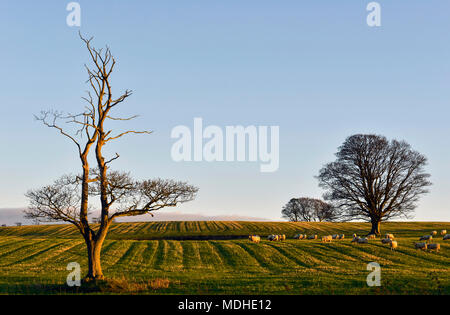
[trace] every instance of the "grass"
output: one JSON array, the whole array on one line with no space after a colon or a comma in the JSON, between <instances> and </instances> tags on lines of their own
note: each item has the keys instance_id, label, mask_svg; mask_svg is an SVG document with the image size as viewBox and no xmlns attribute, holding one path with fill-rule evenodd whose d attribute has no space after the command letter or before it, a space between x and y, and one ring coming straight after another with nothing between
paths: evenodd
<instances>
[{"instance_id":1,"label":"grass","mask_svg":"<svg viewBox=\"0 0 450 315\"><path fill-rule=\"evenodd\" d=\"M428 222L389 222L382 225L384 233L394 233L399 244L398 251L392 251L378 239L359 245L350 243L350 234L367 234L370 225L363 223L298 223L276 222L169 222L115 223L103 247L102 260L103 271L109 280L95 290L88 288L69 288L64 283L69 272L65 269L69 262L78 262L85 274L87 262L83 240L70 225L7 227L0 228L0 294L68 294L75 293L190 294L450 294L450 241L444 242L440 237L441 251L437 253L414 250L413 244L420 236L428 234L433 230L450 229L450 223ZM293 240L292 236L297 233L324 235L342 233L346 234L346 239L324 244L317 240ZM381 265L382 287L367 287L367 263L374 261ZM263 239L260 244L250 243L245 237L251 234L257 234L265 237L273 233L286 234L288 240L281 242L270 242Z\"/></svg>"}]
</instances>

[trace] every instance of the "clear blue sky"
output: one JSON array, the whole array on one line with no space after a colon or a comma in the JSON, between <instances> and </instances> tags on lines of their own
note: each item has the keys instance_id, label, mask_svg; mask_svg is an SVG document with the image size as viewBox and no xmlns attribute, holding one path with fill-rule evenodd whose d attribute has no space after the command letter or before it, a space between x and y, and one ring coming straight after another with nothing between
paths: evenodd
<instances>
[{"instance_id":1,"label":"clear blue sky","mask_svg":"<svg viewBox=\"0 0 450 315\"><path fill-rule=\"evenodd\" d=\"M369 0L287 1L243 0L104 1L81 1L81 27L67 27L67 1L0 1L0 70L1 105L0 110L0 208L24 207L27 203L23 195L28 189L46 184L63 173L78 172L79 164L72 143L33 120L33 115L43 109L57 109L75 112L83 105L81 98L88 87L83 64L88 61L88 55L78 37L78 30L88 36L95 36L94 44L100 47L108 43L118 61L112 87L118 92L129 87L135 92L121 112L142 115L132 126L136 129L152 129L153 135L128 137L114 144L110 151L122 154L114 167L130 171L138 178L159 177L187 180L201 188L197 200L175 210L213 215L232 214L279 219L281 207L293 196L322 197L315 178L322 165L333 160L337 147L350 135L356 133L374 133L405 140L429 158L428 170L432 175L433 186L430 194L423 198L416 213L416 220L450 220L450 102L450 1L417 0L379 1L382 8L381 28L369 28L366 23L366 6ZM170 158L170 130L178 124L192 126L194 117L202 117L205 125L280 125L280 169L274 173L260 173L258 163L175 163Z\"/></svg>"}]
</instances>

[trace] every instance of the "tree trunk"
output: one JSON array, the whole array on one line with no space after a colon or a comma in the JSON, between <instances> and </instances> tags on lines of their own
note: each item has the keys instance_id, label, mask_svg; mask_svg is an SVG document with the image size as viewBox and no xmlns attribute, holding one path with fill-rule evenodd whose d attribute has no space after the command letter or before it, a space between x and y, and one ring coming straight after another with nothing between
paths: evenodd
<instances>
[{"instance_id":1,"label":"tree trunk","mask_svg":"<svg viewBox=\"0 0 450 315\"><path fill-rule=\"evenodd\" d=\"M381 234L380 230L381 220L376 218L371 220L372 226L371 232L368 234L372 234L379 235Z\"/></svg>"},{"instance_id":2,"label":"tree trunk","mask_svg":"<svg viewBox=\"0 0 450 315\"><path fill-rule=\"evenodd\" d=\"M104 279L104 277L101 266L101 250L103 241L86 240L88 256L88 273L85 278L85 281L88 282L94 280L100 280Z\"/></svg>"}]
</instances>

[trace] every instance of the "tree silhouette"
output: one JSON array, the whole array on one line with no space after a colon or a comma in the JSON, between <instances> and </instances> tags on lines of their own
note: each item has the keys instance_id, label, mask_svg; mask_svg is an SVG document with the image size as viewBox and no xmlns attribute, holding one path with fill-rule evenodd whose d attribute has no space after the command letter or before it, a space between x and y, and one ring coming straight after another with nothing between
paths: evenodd
<instances>
[{"instance_id":1,"label":"tree silhouette","mask_svg":"<svg viewBox=\"0 0 450 315\"><path fill-rule=\"evenodd\" d=\"M420 196L428 192L427 187L432 184L429 180L430 175L423 171L427 161L426 157L418 152L413 150L407 142L394 140L388 141L384 136L358 134L347 138L336 154L337 160L324 166L320 171L318 178L320 186L326 190L325 199L334 203L341 211L342 220L349 220L362 219L372 223L371 234L380 234L380 225L382 221L398 217L408 217L415 209Z\"/></svg>"},{"instance_id":2,"label":"tree silhouette","mask_svg":"<svg viewBox=\"0 0 450 315\"><path fill-rule=\"evenodd\" d=\"M282 208L282 217L287 219L292 222L305 221L311 222L312 221L316 221L321 222L326 221L330 222L336 220L337 217L336 210L333 206L321 200L310 198L293 198Z\"/></svg>"}]
</instances>

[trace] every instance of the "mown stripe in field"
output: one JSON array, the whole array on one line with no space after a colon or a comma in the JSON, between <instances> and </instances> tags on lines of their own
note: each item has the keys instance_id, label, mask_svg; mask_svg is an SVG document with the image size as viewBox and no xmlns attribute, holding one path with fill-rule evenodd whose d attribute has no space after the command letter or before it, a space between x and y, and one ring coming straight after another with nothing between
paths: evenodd
<instances>
[{"instance_id":1,"label":"mown stripe in field","mask_svg":"<svg viewBox=\"0 0 450 315\"><path fill-rule=\"evenodd\" d=\"M42 240L38 241L32 240L18 240L13 244L12 244L15 248L12 250L7 251L0 254L0 261L3 265L8 263L8 258L12 256L12 259L14 259L15 255L33 246L37 246L40 244L48 242L48 240ZM18 247L13 245L18 244L19 244L23 245Z\"/></svg>"},{"instance_id":2,"label":"mown stripe in field","mask_svg":"<svg viewBox=\"0 0 450 315\"><path fill-rule=\"evenodd\" d=\"M270 247L275 251L289 259L293 264L295 266L306 268L307 268L311 267L304 260L300 259L301 255L294 255L290 249L293 248L286 243L285 242L283 246L277 246L280 244L268 243L269 244L265 245Z\"/></svg>"},{"instance_id":3,"label":"mown stripe in field","mask_svg":"<svg viewBox=\"0 0 450 315\"><path fill-rule=\"evenodd\" d=\"M211 242L221 256L222 260L227 266L236 270L254 271L258 271L264 270L264 267L260 265L258 261L245 250L234 242L226 241L211 241Z\"/></svg>"},{"instance_id":4,"label":"mown stripe in field","mask_svg":"<svg viewBox=\"0 0 450 315\"><path fill-rule=\"evenodd\" d=\"M267 271L273 271L286 269L295 268L297 264L288 257L282 253L278 250L273 248L269 245L264 244L246 243L242 243L240 242L236 244L240 246L245 250L253 257L257 260L259 265Z\"/></svg>"},{"instance_id":5,"label":"mown stripe in field","mask_svg":"<svg viewBox=\"0 0 450 315\"><path fill-rule=\"evenodd\" d=\"M69 244L71 241L66 240L55 243L55 241L48 241L43 243L39 246L33 246L32 250L27 250L27 255L22 256L18 259L11 261L8 265L21 265L27 263L34 264L33 260L37 260L38 265L45 260L44 255L51 253L55 249L60 247L64 244Z\"/></svg>"}]
</instances>

